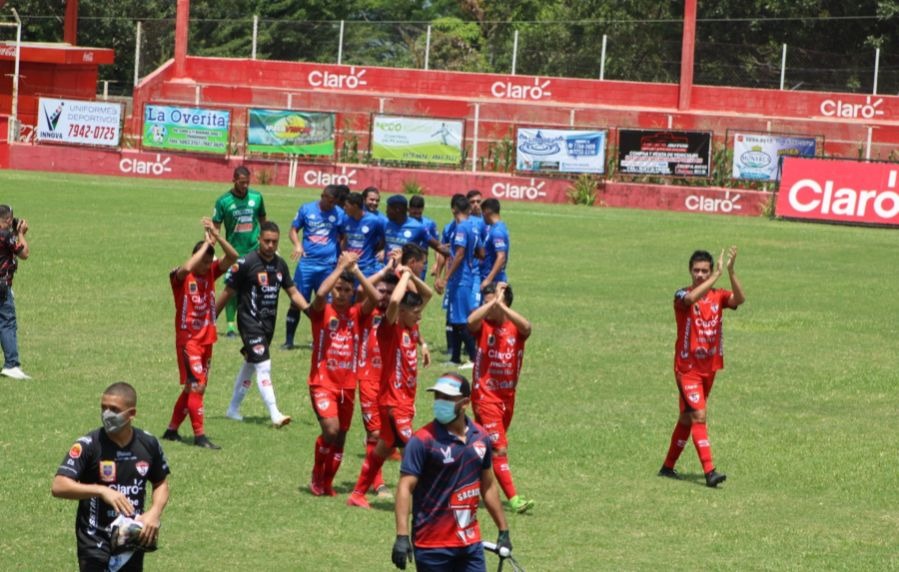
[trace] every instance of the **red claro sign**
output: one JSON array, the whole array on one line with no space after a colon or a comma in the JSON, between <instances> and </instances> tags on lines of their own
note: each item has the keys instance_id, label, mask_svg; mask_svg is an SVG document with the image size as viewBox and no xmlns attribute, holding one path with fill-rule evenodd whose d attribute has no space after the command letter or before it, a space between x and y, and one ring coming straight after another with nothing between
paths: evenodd
<instances>
[{"instance_id":1,"label":"red claro sign","mask_svg":"<svg viewBox=\"0 0 899 572\"><path fill-rule=\"evenodd\" d=\"M788 157L784 161L775 214L782 217L863 224L892 225L899 226L899 163L869 163L845 160L831 160Z\"/></svg>"}]
</instances>

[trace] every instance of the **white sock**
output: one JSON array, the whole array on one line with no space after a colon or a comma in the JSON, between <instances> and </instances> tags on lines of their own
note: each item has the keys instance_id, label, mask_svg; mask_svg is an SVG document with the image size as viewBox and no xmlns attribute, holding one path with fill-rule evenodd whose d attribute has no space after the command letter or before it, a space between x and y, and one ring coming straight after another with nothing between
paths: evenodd
<instances>
[{"instance_id":1,"label":"white sock","mask_svg":"<svg viewBox=\"0 0 899 572\"><path fill-rule=\"evenodd\" d=\"M241 404L251 384L254 371L254 365L247 362L244 362L236 377L232 399L229 408L230 411L239 412Z\"/></svg>"},{"instance_id":2,"label":"white sock","mask_svg":"<svg viewBox=\"0 0 899 572\"><path fill-rule=\"evenodd\" d=\"M277 407L275 395L271 378L271 359L255 364L257 386L261 395L262 399L268 410L273 421L276 421L281 415Z\"/></svg>"}]
</instances>

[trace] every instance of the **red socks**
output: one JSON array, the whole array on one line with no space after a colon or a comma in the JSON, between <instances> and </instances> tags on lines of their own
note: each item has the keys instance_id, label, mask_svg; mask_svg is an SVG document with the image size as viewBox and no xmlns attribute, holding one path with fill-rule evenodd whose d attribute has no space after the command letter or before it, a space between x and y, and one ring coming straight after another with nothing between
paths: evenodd
<instances>
[{"instance_id":1,"label":"red socks","mask_svg":"<svg viewBox=\"0 0 899 572\"><path fill-rule=\"evenodd\" d=\"M187 399L187 410L189 414L193 431L195 436L199 436L204 435L204 413L203 404L204 394L195 392L189 392Z\"/></svg>"},{"instance_id":2,"label":"red socks","mask_svg":"<svg viewBox=\"0 0 899 572\"><path fill-rule=\"evenodd\" d=\"M375 452L373 447L367 454L361 469L359 478L355 487L353 493L364 496L374 481L376 476L381 470L385 459L379 456Z\"/></svg>"},{"instance_id":3,"label":"red socks","mask_svg":"<svg viewBox=\"0 0 899 572\"><path fill-rule=\"evenodd\" d=\"M682 424L678 422L675 427L672 434L670 446L663 465L669 469L673 469L686 444L691 432L691 426Z\"/></svg>"},{"instance_id":4,"label":"red socks","mask_svg":"<svg viewBox=\"0 0 899 572\"><path fill-rule=\"evenodd\" d=\"M508 462L507 455L500 456L495 454L492 460L494 473L507 499L511 499L517 495Z\"/></svg>"},{"instance_id":5,"label":"red socks","mask_svg":"<svg viewBox=\"0 0 899 572\"><path fill-rule=\"evenodd\" d=\"M314 448L314 463L312 475L312 483L318 486L323 486L325 481L327 466L332 453L331 447L326 443L321 435L316 440Z\"/></svg>"},{"instance_id":6,"label":"red socks","mask_svg":"<svg viewBox=\"0 0 899 572\"><path fill-rule=\"evenodd\" d=\"M170 423L168 429L175 431L176 432L188 414L187 406L188 394L182 391L179 396L174 407Z\"/></svg>"},{"instance_id":7,"label":"red socks","mask_svg":"<svg viewBox=\"0 0 899 572\"><path fill-rule=\"evenodd\" d=\"M714 469L714 464L712 460L712 454L710 445L708 440L707 423L693 423L691 432L693 441L698 453L704 474Z\"/></svg>"},{"instance_id":8,"label":"red socks","mask_svg":"<svg viewBox=\"0 0 899 572\"><path fill-rule=\"evenodd\" d=\"M372 483L372 487L375 491L385 484L383 477L383 473L382 469L379 469L376 474ZM377 442L377 439L373 440L366 440L366 458L368 458L373 452Z\"/></svg>"}]
</instances>

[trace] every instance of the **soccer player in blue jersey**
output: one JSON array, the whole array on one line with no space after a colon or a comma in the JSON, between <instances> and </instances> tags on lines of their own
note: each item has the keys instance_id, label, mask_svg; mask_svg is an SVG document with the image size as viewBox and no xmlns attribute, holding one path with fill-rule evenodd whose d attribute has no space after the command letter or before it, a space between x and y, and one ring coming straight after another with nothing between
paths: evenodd
<instances>
[{"instance_id":1,"label":"soccer player in blue jersey","mask_svg":"<svg viewBox=\"0 0 899 572\"><path fill-rule=\"evenodd\" d=\"M484 219L488 226L488 233L485 245L485 255L481 265L481 276L480 291L490 284L500 282L508 282L506 267L509 257L510 240L508 230L500 215L500 203L497 199L491 198L483 201L481 207Z\"/></svg>"},{"instance_id":2,"label":"soccer player in blue jersey","mask_svg":"<svg viewBox=\"0 0 899 572\"><path fill-rule=\"evenodd\" d=\"M423 215L425 204L424 196L416 195L409 199L408 216L423 225L427 231L429 237L439 242L440 238L437 227L436 222L429 218ZM426 258L423 273L420 278L424 280L426 279L428 265ZM419 242L418 244L427 254L428 242Z\"/></svg>"},{"instance_id":3,"label":"soccer player in blue jersey","mask_svg":"<svg viewBox=\"0 0 899 572\"><path fill-rule=\"evenodd\" d=\"M480 267L476 254L478 243L477 231L470 218L470 203L464 195L455 195L452 201L452 207L455 223L451 244L452 258L446 269L445 275L436 279L435 286L438 292L445 290L445 299L451 358L451 363L460 367L470 368L475 356L475 345L473 337L467 328L467 317L479 304ZM461 359L461 348L464 343L470 362L463 365Z\"/></svg>"},{"instance_id":4,"label":"soccer player in blue jersey","mask_svg":"<svg viewBox=\"0 0 899 572\"><path fill-rule=\"evenodd\" d=\"M477 512L481 500L499 530L497 546L512 551L509 532L492 469L492 453L489 435L464 414L470 403L471 388L467 379L455 373L445 373L427 390L434 393L434 420L417 431L409 441L404 452L395 502L396 536L391 559L399 569L405 570L407 562L413 554L418 572L485 571L486 567ZM409 526L410 508L412 513L411 541Z\"/></svg>"},{"instance_id":5,"label":"soccer player in blue jersey","mask_svg":"<svg viewBox=\"0 0 899 572\"><path fill-rule=\"evenodd\" d=\"M341 230L341 250L355 253L359 256L358 265L363 274L367 277L371 276L379 271L382 265L377 259L377 253L384 248L384 222L377 216L365 210L363 196L359 193L352 193L348 196L345 206L345 217Z\"/></svg>"},{"instance_id":6,"label":"soccer player in blue jersey","mask_svg":"<svg viewBox=\"0 0 899 572\"><path fill-rule=\"evenodd\" d=\"M345 217L343 210L336 205L339 192L337 185L328 185L324 189L319 200L306 203L300 207L291 225L289 237L293 245L292 260L299 260L294 275L294 282L307 301L312 294L335 268L340 248L340 229ZM295 349L294 338L300 319L300 310L292 305L287 314L286 323L286 339L281 349ZM301 242L299 235L301 229L303 234Z\"/></svg>"},{"instance_id":7,"label":"soccer player in blue jersey","mask_svg":"<svg viewBox=\"0 0 899 572\"><path fill-rule=\"evenodd\" d=\"M437 239L430 236L422 224L407 215L408 201L403 195L392 195L387 202L387 213L388 221L385 227L385 253L388 254L394 250L400 249L407 243L424 244L447 256L449 251Z\"/></svg>"},{"instance_id":8,"label":"soccer player in blue jersey","mask_svg":"<svg viewBox=\"0 0 899 572\"><path fill-rule=\"evenodd\" d=\"M489 230L488 225L482 212L482 204L483 200L481 192L476 189L471 189L466 195L471 206L470 219L472 224L475 228L479 243L477 247L476 254L480 261L479 268L480 279L485 278L482 272L483 266L483 261L485 257L485 246ZM481 280L477 280L474 286L479 293Z\"/></svg>"},{"instance_id":9,"label":"soccer player in blue jersey","mask_svg":"<svg viewBox=\"0 0 899 572\"><path fill-rule=\"evenodd\" d=\"M380 192L376 187L370 186L363 190L362 194L365 210L378 217L386 224L387 218L384 213L380 212L378 209L380 202Z\"/></svg>"}]
</instances>

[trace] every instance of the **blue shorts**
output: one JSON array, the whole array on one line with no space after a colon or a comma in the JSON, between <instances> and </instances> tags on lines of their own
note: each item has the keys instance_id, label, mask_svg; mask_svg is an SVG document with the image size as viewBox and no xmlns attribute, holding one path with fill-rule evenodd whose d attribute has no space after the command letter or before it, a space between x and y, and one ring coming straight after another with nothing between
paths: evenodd
<instances>
[{"instance_id":1,"label":"blue shorts","mask_svg":"<svg viewBox=\"0 0 899 572\"><path fill-rule=\"evenodd\" d=\"M415 564L418 572L486 572L486 562L482 545L480 542L466 547L454 548L432 548L422 549L415 547L414 552Z\"/></svg>"},{"instance_id":2,"label":"blue shorts","mask_svg":"<svg viewBox=\"0 0 899 572\"><path fill-rule=\"evenodd\" d=\"M311 297L318 289L330 273L334 270L334 266L324 266L317 264L304 263L302 258L296 268L293 279L299 291L308 302L312 301Z\"/></svg>"},{"instance_id":3,"label":"blue shorts","mask_svg":"<svg viewBox=\"0 0 899 572\"><path fill-rule=\"evenodd\" d=\"M447 322L450 324L467 324L468 316L478 305L477 300L479 296L475 296L475 288L471 283L464 282L447 286L445 299L447 314Z\"/></svg>"}]
</instances>

